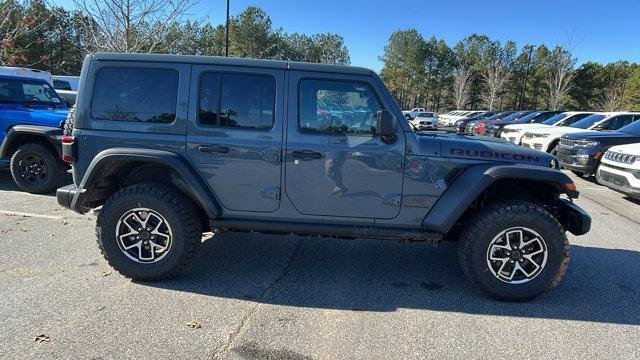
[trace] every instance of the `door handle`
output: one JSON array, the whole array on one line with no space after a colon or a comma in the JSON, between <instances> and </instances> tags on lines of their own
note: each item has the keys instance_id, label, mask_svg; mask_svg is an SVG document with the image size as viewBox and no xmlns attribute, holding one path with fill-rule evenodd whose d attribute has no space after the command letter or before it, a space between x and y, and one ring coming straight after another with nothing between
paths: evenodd
<instances>
[{"instance_id":1,"label":"door handle","mask_svg":"<svg viewBox=\"0 0 640 360\"><path fill-rule=\"evenodd\" d=\"M292 152L292 156L293 158L306 159L321 159L322 157L322 153L309 150L304 150L300 151L294 151Z\"/></svg>"},{"instance_id":2,"label":"door handle","mask_svg":"<svg viewBox=\"0 0 640 360\"><path fill-rule=\"evenodd\" d=\"M229 152L229 148L225 146L217 145L208 146L204 145L201 145L197 147L200 152L209 153L227 153Z\"/></svg>"}]
</instances>

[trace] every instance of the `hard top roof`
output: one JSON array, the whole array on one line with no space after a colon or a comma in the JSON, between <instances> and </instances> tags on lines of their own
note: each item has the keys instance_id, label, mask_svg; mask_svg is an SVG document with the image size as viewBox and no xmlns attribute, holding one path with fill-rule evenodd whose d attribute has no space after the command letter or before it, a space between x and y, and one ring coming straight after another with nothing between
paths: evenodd
<instances>
[{"instance_id":1,"label":"hard top roof","mask_svg":"<svg viewBox=\"0 0 640 360\"><path fill-rule=\"evenodd\" d=\"M195 64L232 66L266 68L288 70L327 72L360 75L372 75L373 71L369 69L360 67L334 65L300 62L273 60L269 60L229 57L206 56L184 55L158 54L109 53L101 53L99 52L88 55L94 60L123 61L156 62L186 63Z\"/></svg>"},{"instance_id":2,"label":"hard top roof","mask_svg":"<svg viewBox=\"0 0 640 360\"><path fill-rule=\"evenodd\" d=\"M24 76L6 75L0 74L0 79L17 80L22 80L22 81L26 80L36 82L46 83L49 84L45 79L39 78Z\"/></svg>"}]
</instances>

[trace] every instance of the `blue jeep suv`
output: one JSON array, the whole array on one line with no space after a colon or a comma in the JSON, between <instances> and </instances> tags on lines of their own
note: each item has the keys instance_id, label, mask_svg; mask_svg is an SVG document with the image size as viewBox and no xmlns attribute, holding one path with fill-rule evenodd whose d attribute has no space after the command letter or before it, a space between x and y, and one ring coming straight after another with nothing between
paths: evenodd
<instances>
[{"instance_id":1,"label":"blue jeep suv","mask_svg":"<svg viewBox=\"0 0 640 360\"><path fill-rule=\"evenodd\" d=\"M63 156L72 163L74 184L57 190L58 203L79 213L98 210L96 230L99 247L109 264L126 276L139 280L158 280L177 274L192 258L205 232L248 231L281 234L319 235L342 238L373 238L410 241L458 241L461 269L485 292L500 299L519 300L529 299L556 285L567 269L569 246L566 231L580 236L590 230L590 217L571 201L579 195L573 181L560 171L554 156L497 139L479 140L455 134L415 133L376 72L362 68L291 62L210 57L142 54L90 54L84 61L72 135L63 139Z\"/></svg>"},{"instance_id":2,"label":"blue jeep suv","mask_svg":"<svg viewBox=\"0 0 640 360\"><path fill-rule=\"evenodd\" d=\"M61 159L61 141L62 131L61 127L68 113L68 109L65 102L46 81L40 79L9 76L0 76L0 167L9 167L13 178L16 183L22 190L38 194L51 192L61 185L68 167Z\"/></svg>"}]
</instances>

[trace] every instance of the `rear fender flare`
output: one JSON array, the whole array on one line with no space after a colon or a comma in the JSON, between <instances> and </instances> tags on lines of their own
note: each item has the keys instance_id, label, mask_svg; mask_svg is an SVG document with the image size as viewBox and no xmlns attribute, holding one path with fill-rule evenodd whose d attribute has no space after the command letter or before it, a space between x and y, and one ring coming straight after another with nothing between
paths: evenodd
<instances>
[{"instance_id":1,"label":"rear fender flare","mask_svg":"<svg viewBox=\"0 0 640 360\"><path fill-rule=\"evenodd\" d=\"M144 164L164 165L175 171L189 187L188 191L184 191L191 200L204 210L209 218L217 218L221 213L220 203L215 194L209 187L196 170L181 156L175 153L161 150L126 148L111 148L98 153L89 165L78 187L84 190L90 189L97 181L97 176L103 167L108 165L114 161L137 162Z\"/></svg>"},{"instance_id":2,"label":"rear fender flare","mask_svg":"<svg viewBox=\"0 0 640 360\"><path fill-rule=\"evenodd\" d=\"M15 125L8 130L0 146L0 158L10 157L16 147L20 145L20 141L26 136L40 140L43 140L52 145L56 152L57 157L60 158L61 154L61 147L62 129L48 126L26 125Z\"/></svg>"}]
</instances>

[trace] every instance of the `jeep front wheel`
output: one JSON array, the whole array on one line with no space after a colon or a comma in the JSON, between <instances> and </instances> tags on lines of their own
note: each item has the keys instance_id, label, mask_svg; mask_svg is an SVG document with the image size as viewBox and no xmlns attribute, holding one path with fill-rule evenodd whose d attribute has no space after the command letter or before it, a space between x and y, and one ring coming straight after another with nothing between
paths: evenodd
<instances>
[{"instance_id":1,"label":"jeep front wheel","mask_svg":"<svg viewBox=\"0 0 640 360\"><path fill-rule=\"evenodd\" d=\"M11 174L16 184L24 191L36 194L45 194L50 193L62 185L66 171L65 166L50 149L42 145L35 143L27 143L19 147L13 154L10 160L10 164Z\"/></svg>"},{"instance_id":2,"label":"jeep front wheel","mask_svg":"<svg viewBox=\"0 0 640 360\"><path fill-rule=\"evenodd\" d=\"M104 257L111 266L125 276L137 280L155 280L167 278L175 275L188 265L194 255L202 237L202 225L194 204L176 189L166 185L151 183L141 183L124 188L109 198L98 215L96 230L98 243Z\"/></svg>"},{"instance_id":3,"label":"jeep front wheel","mask_svg":"<svg viewBox=\"0 0 640 360\"><path fill-rule=\"evenodd\" d=\"M536 297L548 289L557 285L567 269L569 258L569 244L563 228L556 218L543 208L534 204L522 201L499 201L488 206L473 217L462 232L459 247L459 257L463 271L483 292L495 298L510 301L523 301Z\"/></svg>"}]
</instances>

